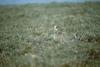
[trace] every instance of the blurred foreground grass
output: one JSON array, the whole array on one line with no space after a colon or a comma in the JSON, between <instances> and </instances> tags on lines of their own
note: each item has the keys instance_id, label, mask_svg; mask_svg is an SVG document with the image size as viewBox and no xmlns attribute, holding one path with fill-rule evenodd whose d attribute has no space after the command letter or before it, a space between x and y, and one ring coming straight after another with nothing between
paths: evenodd
<instances>
[{"instance_id":1,"label":"blurred foreground grass","mask_svg":"<svg viewBox=\"0 0 100 67\"><path fill-rule=\"evenodd\" d=\"M74 4L70 5L64 4L59 4L39 5L32 5L12 6L1 6L0 9L0 67L100 67L100 3L86 3L84 4ZM56 26L56 30L55 28Z\"/></svg>"}]
</instances>

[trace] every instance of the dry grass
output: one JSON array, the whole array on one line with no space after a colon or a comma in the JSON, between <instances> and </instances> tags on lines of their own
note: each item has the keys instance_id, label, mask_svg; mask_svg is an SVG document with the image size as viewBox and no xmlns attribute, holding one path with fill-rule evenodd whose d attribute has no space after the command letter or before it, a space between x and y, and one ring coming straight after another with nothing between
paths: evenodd
<instances>
[{"instance_id":1,"label":"dry grass","mask_svg":"<svg viewBox=\"0 0 100 67\"><path fill-rule=\"evenodd\" d=\"M58 4L38 5L30 5L10 6L4 6L0 7L0 67L100 67L100 13L99 8L100 10L100 4L96 3L89 3L87 4L73 4L69 5L65 4ZM53 28L56 26L56 29Z\"/></svg>"}]
</instances>

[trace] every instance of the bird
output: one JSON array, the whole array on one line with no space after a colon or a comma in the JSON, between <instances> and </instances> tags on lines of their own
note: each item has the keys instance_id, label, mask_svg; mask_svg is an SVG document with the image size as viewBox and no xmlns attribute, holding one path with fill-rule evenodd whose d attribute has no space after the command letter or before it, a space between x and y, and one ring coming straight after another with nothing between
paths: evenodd
<instances>
[{"instance_id":1,"label":"bird","mask_svg":"<svg viewBox=\"0 0 100 67\"><path fill-rule=\"evenodd\" d=\"M55 24L54 29L56 31L58 31L57 26Z\"/></svg>"}]
</instances>

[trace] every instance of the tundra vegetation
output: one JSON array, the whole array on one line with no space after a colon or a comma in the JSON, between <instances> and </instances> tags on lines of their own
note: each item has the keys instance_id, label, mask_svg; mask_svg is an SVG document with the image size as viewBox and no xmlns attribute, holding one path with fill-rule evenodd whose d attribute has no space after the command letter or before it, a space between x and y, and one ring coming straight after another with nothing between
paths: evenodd
<instances>
[{"instance_id":1,"label":"tundra vegetation","mask_svg":"<svg viewBox=\"0 0 100 67\"><path fill-rule=\"evenodd\" d=\"M0 6L0 67L100 67L100 3L92 3L72 4L68 4L64 3L60 4L54 3L50 3L52 4L32 4L20 5Z\"/></svg>"}]
</instances>

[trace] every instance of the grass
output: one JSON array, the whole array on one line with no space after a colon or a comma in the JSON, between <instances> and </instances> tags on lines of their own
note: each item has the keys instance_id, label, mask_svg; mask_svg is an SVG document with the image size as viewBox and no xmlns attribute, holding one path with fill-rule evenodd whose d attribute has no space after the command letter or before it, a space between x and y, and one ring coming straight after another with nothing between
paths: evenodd
<instances>
[{"instance_id":1,"label":"grass","mask_svg":"<svg viewBox=\"0 0 100 67\"><path fill-rule=\"evenodd\" d=\"M100 3L85 3L83 4L63 4L57 4L37 5L29 5L9 6L1 6L0 9L0 67L99 67L100 65L100 12ZM54 29L55 25L57 28L57 30Z\"/></svg>"}]
</instances>

